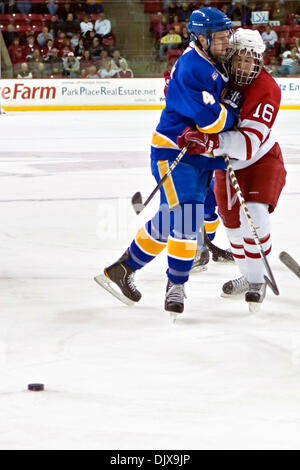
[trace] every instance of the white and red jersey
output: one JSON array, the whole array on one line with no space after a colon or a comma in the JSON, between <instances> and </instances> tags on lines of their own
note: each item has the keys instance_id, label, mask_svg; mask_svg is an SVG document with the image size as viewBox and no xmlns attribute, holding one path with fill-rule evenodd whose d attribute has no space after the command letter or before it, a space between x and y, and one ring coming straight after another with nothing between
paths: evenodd
<instances>
[{"instance_id":1,"label":"white and red jersey","mask_svg":"<svg viewBox=\"0 0 300 470\"><path fill-rule=\"evenodd\" d=\"M272 127L279 109L281 98L281 91L274 78L263 68L260 75L248 86L238 88L243 94L245 100L242 106L241 111L239 124L237 130L229 131L219 134L219 148L214 151L214 155L217 156L227 153L230 157L233 169L240 169L248 167L257 161L262 157L273 147L276 142L271 132Z\"/></svg>"}]
</instances>

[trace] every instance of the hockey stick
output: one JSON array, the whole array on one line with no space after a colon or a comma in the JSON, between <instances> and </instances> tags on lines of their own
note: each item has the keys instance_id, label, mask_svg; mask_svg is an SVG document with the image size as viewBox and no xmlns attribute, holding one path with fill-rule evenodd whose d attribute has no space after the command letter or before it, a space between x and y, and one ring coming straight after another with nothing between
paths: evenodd
<instances>
[{"instance_id":1,"label":"hockey stick","mask_svg":"<svg viewBox=\"0 0 300 470\"><path fill-rule=\"evenodd\" d=\"M279 254L279 258L283 264L289 268L299 279L300 277L300 265L286 252L284 251Z\"/></svg>"},{"instance_id":2,"label":"hockey stick","mask_svg":"<svg viewBox=\"0 0 300 470\"><path fill-rule=\"evenodd\" d=\"M142 196L140 192L136 192L133 196L131 200L131 202L135 211L137 215L141 213L142 211L148 204L152 199L157 192L164 183L169 176L185 154L188 148L189 144L188 145L184 147L177 157L171 165L166 173L149 196L143 204L142 197Z\"/></svg>"},{"instance_id":3,"label":"hockey stick","mask_svg":"<svg viewBox=\"0 0 300 470\"><path fill-rule=\"evenodd\" d=\"M279 291L275 280L269 264L264 251L261 244L251 216L247 207L234 171L231 165L229 160L229 156L227 154L223 155L228 171L231 182L235 190L241 206L243 210L254 240L259 251L266 270L269 277L263 276L267 284L271 289L275 295L279 295Z\"/></svg>"}]
</instances>

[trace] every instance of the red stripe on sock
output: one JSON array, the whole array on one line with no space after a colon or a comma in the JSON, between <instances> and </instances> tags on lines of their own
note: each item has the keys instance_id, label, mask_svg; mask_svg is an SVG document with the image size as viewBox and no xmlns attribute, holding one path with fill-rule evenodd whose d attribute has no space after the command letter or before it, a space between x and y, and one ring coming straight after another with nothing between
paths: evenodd
<instances>
[{"instance_id":1,"label":"red stripe on sock","mask_svg":"<svg viewBox=\"0 0 300 470\"><path fill-rule=\"evenodd\" d=\"M248 252L246 249L245 251L245 255L250 258L255 259L261 258L260 253L254 253ZM272 244L266 252L265 250L265 254L266 256L271 252L272 246Z\"/></svg>"},{"instance_id":2,"label":"red stripe on sock","mask_svg":"<svg viewBox=\"0 0 300 470\"><path fill-rule=\"evenodd\" d=\"M255 239L248 238L244 238L244 242L250 245L256 245L255 241L253 240ZM261 244L266 243L270 238L270 234L267 235L263 238L259 239Z\"/></svg>"},{"instance_id":3,"label":"red stripe on sock","mask_svg":"<svg viewBox=\"0 0 300 470\"><path fill-rule=\"evenodd\" d=\"M243 255L237 255L232 252L233 257L239 259L245 259L245 256Z\"/></svg>"},{"instance_id":4,"label":"red stripe on sock","mask_svg":"<svg viewBox=\"0 0 300 470\"><path fill-rule=\"evenodd\" d=\"M230 242L230 243L231 247L237 249L243 249L243 245L232 244L234 243Z\"/></svg>"}]
</instances>

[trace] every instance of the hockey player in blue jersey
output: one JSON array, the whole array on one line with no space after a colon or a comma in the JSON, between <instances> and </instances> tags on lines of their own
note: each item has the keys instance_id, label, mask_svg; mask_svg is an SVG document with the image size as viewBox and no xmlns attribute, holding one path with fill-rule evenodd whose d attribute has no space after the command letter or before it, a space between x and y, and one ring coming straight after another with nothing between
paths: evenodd
<instances>
[{"instance_id":1,"label":"hockey player in blue jersey","mask_svg":"<svg viewBox=\"0 0 300 470\"><path fill-rule=\"evenodd\" d=\"M204 212L203 207L210 178L214 169L225 169L223 157L211 158L209 153L201 155L185 155L161 188L160 208L153 218L141 227L132 243L119 260L104 270L104 274L96 276L95 280L102 286L125 303L131 304L140 300L141 296L134 283L134 272L142 268L153 259L167 246L168 255L167 286L165 300L165 309L175 314L183 312L185 292L183 285L187 282L197 248L197 235L203 223ZM153 134L151 150L151 165L152 173L158 182L163 177L179 153L177 138L187 126L192 126L207 134L221 132L232 127L234 120L234 115L226 105L222 104L220 96L228 81L225 68L221 65L228 47L229 36L231 32L231 21L225 14L215 8L204 8L191 13L188 27L194 46L188 49L178 60L172 71L166 99L166 106L162 112L159 124ZM118 286L122 293L114 289L114 283Z\"/></svg>"}]
</instances>

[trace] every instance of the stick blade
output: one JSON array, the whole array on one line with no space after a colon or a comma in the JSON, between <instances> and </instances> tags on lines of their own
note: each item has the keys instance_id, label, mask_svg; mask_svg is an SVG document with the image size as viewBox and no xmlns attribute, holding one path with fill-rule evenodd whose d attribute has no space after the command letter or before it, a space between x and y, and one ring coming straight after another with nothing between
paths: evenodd
<instances>
[{"instance_id":1,"label":"stick blade","mask_svg":"<svg viewBox=\"0 0 300 470\"><path fill-rule=\"evenodd\" d=\"M279 290L276 283L274 277L272 281L266 276L264 276L265 281L266 283L275 295L278 296L279 294Z\"/></svg>"},{"instance_id":2,"label":"stick blade","mask_svg":"<svg viewBox=\"0 0 300 470\"><path fill-rule=\"evenodd\" d=\"M142 201L142 196L140 192L136 192L133 196L131 200L132 205L136 214L139 214L144 208L145 207Z\"/></svg>"},{"instance_id":3,"label":"stick blade","mask_svg":"<svg viewBox=\"0 0 300 470\"><path fill-rule=\"evenodd\" d=\"M299 278L300 278L300 265L286 252L284 251L279 254L279 258L282 263L287 267Z\"/></svg>"}]
</instances>

